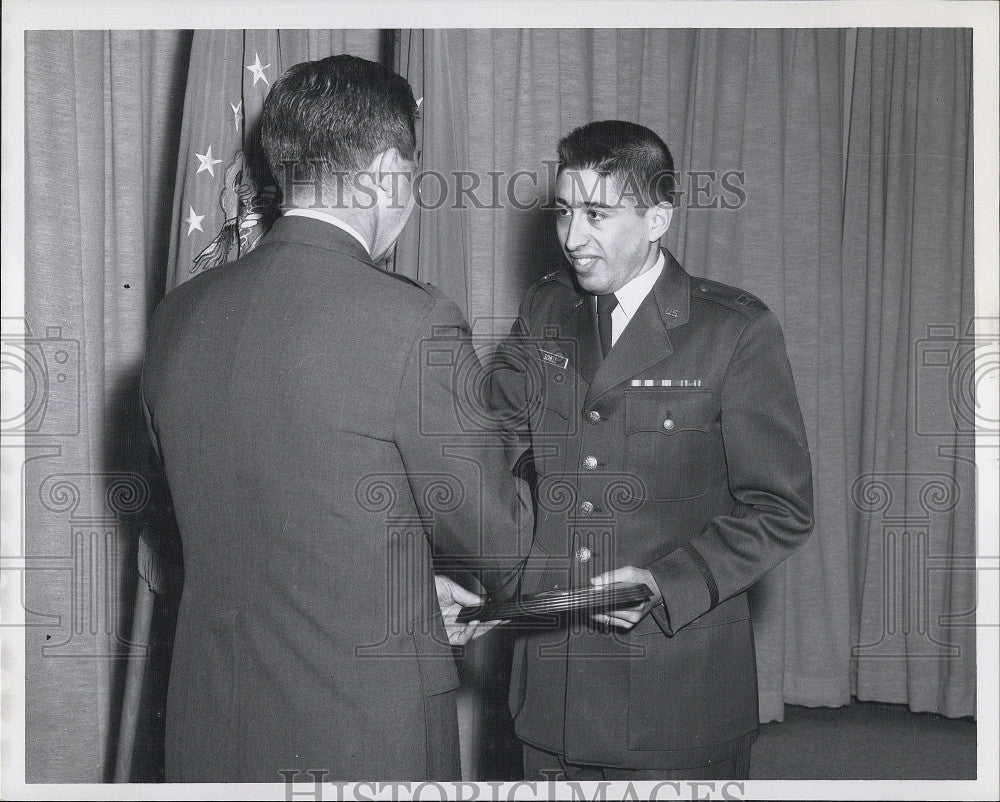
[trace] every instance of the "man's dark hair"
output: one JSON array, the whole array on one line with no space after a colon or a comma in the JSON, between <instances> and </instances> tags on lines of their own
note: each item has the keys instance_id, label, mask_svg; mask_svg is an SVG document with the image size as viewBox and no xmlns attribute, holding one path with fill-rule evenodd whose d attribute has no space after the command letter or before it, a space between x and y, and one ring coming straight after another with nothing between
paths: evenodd
<instances>
[{"instance_id":1,"label":"man's dark hair","mask_svg":"<svg viewBox=\"0 0 1000 802\"><path fill-rule=\"evenodd\" d=\"M264 103L261 118L261 144L273 175L280 180L283 164L322 161L332 170L352 175L366 167L377 154L394 146L404 158L413 159L415 147L415 120L417 105L407 81L384 65L349 55L339 55L294 65L273 85Z\"/></svg>"},{"instance_id":2,"label":"man's dark hair","mask_svg":"<svg viewBox=\"0 0 1000 802\"><path fill-rule=\"evenodd\" d=\"M664 202L673 205L676 182L673 159L668 147L656 133L642 125L620 120L608 120L588 123L575 129L558 142L559 170L570 169L580 170L591 169L603 176L612 176L617 179L624 195L631 197L641 208Z\"/></svg>"}]
</instances>

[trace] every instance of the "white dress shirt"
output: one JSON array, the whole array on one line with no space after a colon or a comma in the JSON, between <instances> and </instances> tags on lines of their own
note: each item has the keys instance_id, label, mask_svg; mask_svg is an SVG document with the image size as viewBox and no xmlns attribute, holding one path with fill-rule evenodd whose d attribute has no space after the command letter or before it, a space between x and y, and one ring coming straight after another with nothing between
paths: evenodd
<instances>
[{"instance_id":1,"label":"white dress shirt","mask_svg":"<svg viewBox=\"0 0 1000 802\"><path fill-rule=\"evenodd\" d=\"M370 254L370 250L368 245L360 233L347 223L327 213L311 209L294 208L284 212L283 216L294 216L311 218L325 222L341 229L356 239L364 248L366 253Z\"/></svg>"},{"instance_id":2,"label":"white dress shirt","mask_svg":"<svg viewBox=\"0 0 1000 802\"><path fill-rule=\"evenodd\" d=\"M612 329L611 342L613 346L616 342L643 301L649 293L664 269L665 259L661 250L655 264L648 270L633 279L615 293L618 304L612 312Z\"/></svg>"}]
</instances>

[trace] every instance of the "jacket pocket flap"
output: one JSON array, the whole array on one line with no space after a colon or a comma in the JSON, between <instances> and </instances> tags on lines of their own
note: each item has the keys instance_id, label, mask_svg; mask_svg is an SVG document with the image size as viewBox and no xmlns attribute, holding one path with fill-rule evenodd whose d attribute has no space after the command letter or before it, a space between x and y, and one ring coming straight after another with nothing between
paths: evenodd
<instances>
[{"instance_id":1,"label":"jacket pocket flap","mask_svg":"<svg viewBox=\"0 0 1000 802\"><path fill-rule=\"evenodd\" d=\"M707 389L649 388L626 389L625 396L625 423L626 433L645 432L656 432L669 436L685 431L711 432L716 412L712 399L712 391Z\"/></svg>"}]
</instances>

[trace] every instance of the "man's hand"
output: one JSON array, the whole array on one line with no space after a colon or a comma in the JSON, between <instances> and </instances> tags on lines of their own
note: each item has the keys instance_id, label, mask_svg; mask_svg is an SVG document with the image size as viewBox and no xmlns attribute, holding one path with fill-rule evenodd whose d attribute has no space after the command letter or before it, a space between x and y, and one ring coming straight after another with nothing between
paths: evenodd
<instances>
[{"instance_id":1,"label":"man's hand","mask_svg":"<svg viewBox=\"0 0 1000 802\"><path fill-rule=\"evenodd\" d=\"M481 597L464 588L445 575L435 575L435 580L438 602L441 610L450 645L464 645L473 639L481 636L499 622L472 621L466 624L458 624L455 619L463 607L478 605L483 602Z\"/></svg>"},{"instance_id":2,"label":"man's hand","mask_svg":"<svg viewBox=\"0 0 1000 802\"><path fill-rule=\"evenodd\" d=\"M600 623L607 624L628 630L635 626L651 609L662 602L661 594L651 572L646 569L631 566L627 566L604 573L591 579L591 584L596 586L607 585L620 582L631 583L642 583L648 586L653 592L652 597L645 603L636 607L613 610L606 614L593 614L592 619Z\"/></svg>"}]
</instances>

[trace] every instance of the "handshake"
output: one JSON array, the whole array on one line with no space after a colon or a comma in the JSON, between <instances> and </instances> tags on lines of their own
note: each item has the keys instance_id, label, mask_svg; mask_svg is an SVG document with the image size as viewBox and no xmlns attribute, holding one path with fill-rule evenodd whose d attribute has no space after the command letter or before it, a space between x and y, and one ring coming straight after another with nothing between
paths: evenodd
<instances>
[{"instance_id":1,"label":"handshake","mask_svg":"<svg viewBox=\"0 0 1000 802\"><path fill-rule=\"evenodd\" d=\"M453 645L463 645L481 636L495 626L521 614L536 615L566 611L572 609L591 610L594 622L629 630L654 607L663 600L650 571L632 566L622 568L610 571L591 579L591 588L572 591L554 591L523 598L518 602L493 605L494 613L485 622L472 617L482 611L483 599L444 575L435 575L436 591L449 642Z\"/></svg>"}]
</instances>

